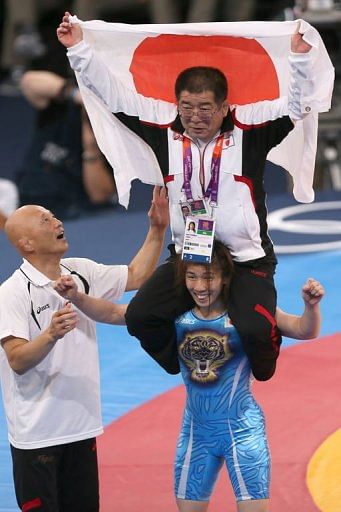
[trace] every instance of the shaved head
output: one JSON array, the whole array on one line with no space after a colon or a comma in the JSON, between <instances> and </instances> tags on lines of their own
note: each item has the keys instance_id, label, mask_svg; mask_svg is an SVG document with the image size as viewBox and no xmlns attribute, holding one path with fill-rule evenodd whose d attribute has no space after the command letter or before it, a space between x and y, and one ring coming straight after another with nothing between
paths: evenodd
<instances>
[{"instance_id":1,"label":"shaved head","mask_svg":"<svg viewBox=\"0 0 341 512\"><path fill-rule=\"evenodd\" d=\"M37 269L44 274L52 279L56 279L60 274L60 261L62 257L68 249L68 242L64 235L64 227L62 222L54 216L52 212L42 206L36 205L26 205L21 207L11 214L7 220L5 226L5 231L9 240L17 250L21 256L32 264Z\"/></svg>"},{"instance_id":2,"label":"shaved head","mask_svg":"<svg viewBox=\"0 0 341 512\"><path fill-rule=\"evenodd\" d=\"M25 236L29 236L33 229L34 223L38 216L42 214L46 209L40 206L36 205L26 205L19 208L12 213L8 218L5 224L5 231L7 236L13 245L20 251L20 240Z\"/></svg>"},{"instance_id":3,"label":"shaved head","mask_svg":"<svg viewBox=\"0 0 341 512\"><path fill-rule=\"evenodd\" d=\"M16 210L7 220L5 227L5 231L10 241L22 256L35 264L41 266L41 262L54 257L57 259L68 250L68 244L64 234L64 230L62 222L54 216L52 212L42 206L36 205L25 205Z\"/></svg>"}]
</instances>

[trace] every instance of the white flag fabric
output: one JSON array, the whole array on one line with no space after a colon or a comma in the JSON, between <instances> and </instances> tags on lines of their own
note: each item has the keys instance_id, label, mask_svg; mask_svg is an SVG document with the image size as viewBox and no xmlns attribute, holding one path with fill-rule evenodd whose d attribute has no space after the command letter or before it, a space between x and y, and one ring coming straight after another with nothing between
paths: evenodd
<instances>
[{"instance_id":1,"label":"white flag fabric","mask_svg":"<svg viewBox=\"0 0 341 512\"><path fill-rule=\"evenodd\" d=\"M334 80L334 69L322 40L317 30L303 20L280 22L233 22L173 24L161 25L134 25L109 23L98 20L83 22L72 16L69 21L81 23L85 40L126 87L150 98L175 103L174 85L177 75L185 68L198 65L206 65L220 68L228 78L229 88L229 104L246 104L287 95L290 76L289 60L291 37L298 27L304 38L311 46L311 74L305 86L305 96L302 100L302 113L307 114L303 120L297 121L294 130L275 148L270 151L267 159L287 170L293 177L294 188L293 192L297 201L310 202L314 200L313 181L318 129L318 113L328 111L330 107ZM99 146L113 167L120 204L128 206L132 180L137 178L147 184L163 184L163 178L155 155L146 143L120 123L100 100L78 78L79 87Z\"/></svg>"}]
</instances>

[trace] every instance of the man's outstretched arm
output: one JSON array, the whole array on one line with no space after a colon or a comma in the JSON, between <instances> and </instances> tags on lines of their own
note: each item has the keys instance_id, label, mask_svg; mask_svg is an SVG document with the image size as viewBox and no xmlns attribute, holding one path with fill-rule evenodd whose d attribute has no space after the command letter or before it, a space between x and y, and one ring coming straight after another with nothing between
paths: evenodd
<instances>
[{"instance_id":1,"label":"man's outstretched arm","mask_svg":"<svg viewBox=\"0 0 341 512\"><path fill-rule=\"evenodd\" d=\"M140 249L128 266L128 278L126 287L126 291L138 289L151 275L158 264L163 246L166 230L169 224L169 211L167 193L166 187L154 186L152 202L148 214L150 225L145 241Z\"/></svg>"}]
</instances>

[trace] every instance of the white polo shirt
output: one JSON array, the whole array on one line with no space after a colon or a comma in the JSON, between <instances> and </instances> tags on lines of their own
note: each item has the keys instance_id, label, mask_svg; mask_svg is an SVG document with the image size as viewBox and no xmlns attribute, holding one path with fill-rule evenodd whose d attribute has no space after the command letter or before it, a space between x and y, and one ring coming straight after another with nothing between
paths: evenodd
<instances>
[{"instance_id":1,"label":"white polo shirt","mask_svg":"<svg viewBox=\"0 0 341 512\"><path fill-rule=\"evenodd\" d=\"M15 447L23 449L31 449L73 442L97 436L103 432L100 402L99 364L95 322L79 312L79 322L76 328L57 341L50 353L37 366L20 376L10 368L4 350L0 347L0 375L10 443ZM23 265L6 281L0 287L0 339L11 336L32 340L48 327L53 313L65 305L65 300L53 289L52 282L24 259ZM120 299L125 290L128 274L128 266L111 266L98 264L88 259L76 258L69 258L61 261L61 270L64 275L72 272L80 290L88 291L91 296L102 297L114 301Z\"/></svg>"}]
</instances>

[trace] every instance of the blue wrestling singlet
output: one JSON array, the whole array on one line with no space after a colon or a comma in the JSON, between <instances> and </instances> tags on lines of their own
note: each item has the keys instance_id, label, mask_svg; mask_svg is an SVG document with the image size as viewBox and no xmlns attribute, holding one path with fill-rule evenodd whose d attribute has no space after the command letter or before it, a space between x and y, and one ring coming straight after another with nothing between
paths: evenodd
<instances>
[{"instance_id":1,"label":"blue wrestling singlet","mask_svg":"<svg viewBox=\"0 0 341 512\"><path fill-rule=\"evenodd\" d=\"M175 491L176 497L189 500L205 501L209 500L220 469L225 459L235 496L237 501L252 499L264 499L269 498L270 459L262 410L256 402L250 390L251 370L236 329L231 325L227 315L211 320L204 320L196 317L192 310L177 319L176 323L179 358L182 376L187 389L187 395L182 427L178 441L175 463Z\"/></svg>"}]
</instances>

